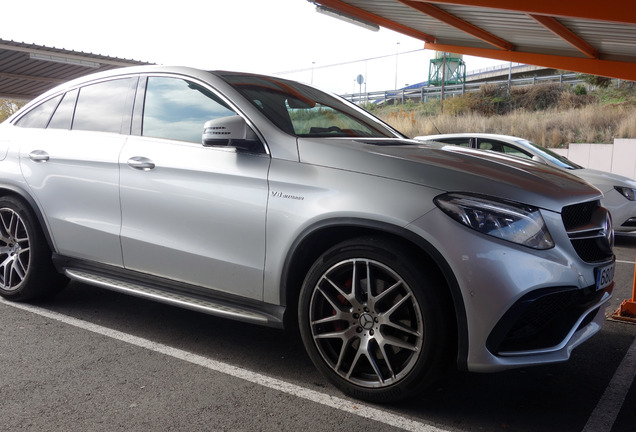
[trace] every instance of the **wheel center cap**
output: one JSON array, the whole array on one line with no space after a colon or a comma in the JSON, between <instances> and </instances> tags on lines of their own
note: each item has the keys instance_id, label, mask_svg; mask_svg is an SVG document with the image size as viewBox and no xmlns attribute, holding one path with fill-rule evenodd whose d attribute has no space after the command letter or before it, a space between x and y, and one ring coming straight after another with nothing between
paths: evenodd
<instances>
[{"instance_id":1,"label":"wheel center cap","mask_svg":"<svg viewBox=\"0 0 636 432\"><path fill-rule=\"evenodd\" d=\"M9 247L9 251L10 255L13 255L19 252L20 250L21 249L19 244L17 243L11 243Z\"/></svg>"},{"instance_id":2,"label":"wheel center cap","mask_svg":"<svg viewBox=\"0 0 636 432\"><path fill-rule=\"evenodd\" d=\"M366 330L370 330L374 325L374 321L372 316L369 313L365 313L360 316L359 321L361 327Z\"/></svg>"}]
</instances>

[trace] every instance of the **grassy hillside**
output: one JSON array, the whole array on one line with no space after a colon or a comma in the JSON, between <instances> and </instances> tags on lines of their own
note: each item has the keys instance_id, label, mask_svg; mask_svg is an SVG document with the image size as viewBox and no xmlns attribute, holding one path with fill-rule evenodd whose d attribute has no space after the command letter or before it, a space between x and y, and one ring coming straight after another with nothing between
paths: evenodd
<instances>
[{"instance_id":1,"label":"grassy hillside","mask_svg":"<svg viewBox=\"0 0 636 432\"><path fill-rule=\"evenodd\" d=\"M366 106L370 111L410 137L440 133L467 132L479 132L505 134L523 137L547 147L562 147L572 143L612 143L615 138L636 138L636 87L633 82L623 83L619 87L615 84L588 92L586 86L578 84L575 88L554 84L536 85L531 87L515 88L508 94L508 89L486 84L478 92L445 100L442 113L439 100L422 103L409 102L405 104L384 107Z\"/></svg>"}]
</instances>

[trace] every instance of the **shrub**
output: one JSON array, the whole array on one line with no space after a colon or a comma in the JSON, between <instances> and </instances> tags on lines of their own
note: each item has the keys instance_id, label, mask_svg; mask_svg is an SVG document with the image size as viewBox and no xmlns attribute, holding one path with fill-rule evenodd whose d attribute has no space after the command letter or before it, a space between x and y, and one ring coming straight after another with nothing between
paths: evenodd
<instances>
[{"instance_id":1,"label":"shrub","mask_svg":"<svg viewBox=\"0 0 636 432\"><path fill-rule=\"evenodd\" d=\"M475 102L476 98L473 97L472 94L464 94L466 95L456 96L444 100L443 108L444 106L444 113L451 115L464 115L474 111L475 109Z\"/></svg>"},{"instance_id":2,"label":"shrub","mask_svg":"<svg viewBox=\"0 0 636 432\"><path fill-rule=\"evenodd\" d=\"M609 87L611 83L611 78L598 76L594 75L580 74L578 77L594 87L605 88Z\"/></svg>"},{"instance_id":3,"label":"shrub","mask_svg":"<svg viewBox=\"0 0 636 432\"><path fill-rule=\"evenodd\" d=\"M593 96L585 94L577 94L574 89L573 91L563 91L559 96L558 102L556 103L555 108L565 110L573 108L580 108L590 104L596 102L596 98Z\"/></svg>"},{"instance_id":4,"label":"shrub","mask_svg":"<svg viewBox=\"0 0 636 432\"><path fill-rule=\"evenodd\" d=\"M509 96L507 86L503 86L495 84L485 84L480 87L480 91L476 95L476 99L473 105L473 111L479 114L488 116L508 113L512 109L510 94Z\"/></svg>"},{"instance_id":5,"label":"shrub","mask_svg":"<svg viewBox=\"0 0 636 432\"><path fill-rule=\"evenodd\" d=\"M567 90L562 86L558 84L537 84L535 85L513 89L512 93L514 106L518 108L522 108L528 110L543 110L556 105L562 93Z\"/></svg>"},{"instance_id":6,"label":"shrub","mask_svg":"<svg viewBox=\"0 0 636 432\"><path fill-rule=\"evenodd\" d=\"M573 91L575 95L587 95L587 89L585 85L580 83L574 87Z\"/></svg>"}]
</instances>

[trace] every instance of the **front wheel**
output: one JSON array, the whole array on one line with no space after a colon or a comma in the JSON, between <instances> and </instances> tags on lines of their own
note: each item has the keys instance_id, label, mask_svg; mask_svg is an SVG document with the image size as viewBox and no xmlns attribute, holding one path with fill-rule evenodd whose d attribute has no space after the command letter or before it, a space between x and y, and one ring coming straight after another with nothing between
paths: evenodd
<instances>
[{"instance_id":1,"label":"front wheel","mask_svg":"<svg viewBox=\"0 0 636 432\"><path fill-rule=\"evenodd\" d=\"M55 271L51 259L51 252L34 215L30 208L17 199L10 197L0 197L0 296L11 300L22 301L32 299L54 293L66 284L67 279Z\"/></svg>"},{"instance_id":2,"label":"front wheel","mask_svg":"<svg viewBox=\"0 0 636 432\"><path fill-rule=\"evenodd\" d=\"M312 360L319 370L342 391L355 397L373 402L394 402L419 393L437 377L448 361L451 335L446 333L453 327L443 293L444 285L413 262L414 257L404 250L401 244L372 238L365 238L342 243L329 250L318 259L309 272L302 287L299 306L299 320L303 342Z\"/></svg>"}]
</instances>

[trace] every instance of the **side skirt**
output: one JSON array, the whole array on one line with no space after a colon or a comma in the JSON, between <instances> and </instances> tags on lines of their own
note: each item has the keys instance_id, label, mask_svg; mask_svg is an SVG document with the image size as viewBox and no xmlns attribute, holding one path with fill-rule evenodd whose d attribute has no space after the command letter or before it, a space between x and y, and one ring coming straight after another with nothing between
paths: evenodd
<instances>
[{"instance_id":1,"label":"side skirt","mask_svg":"<svg viewBox=\"0 0 636 432\"><path fill-rule=\"evenodd\" d=\"M267 304L190 285L126 270L66 258L54 255L54 262L58 270L72 280L106 289L189 309L220 317L271 327L282 328L283 322L284 306Z\"/></svg>"}]
</instances>

